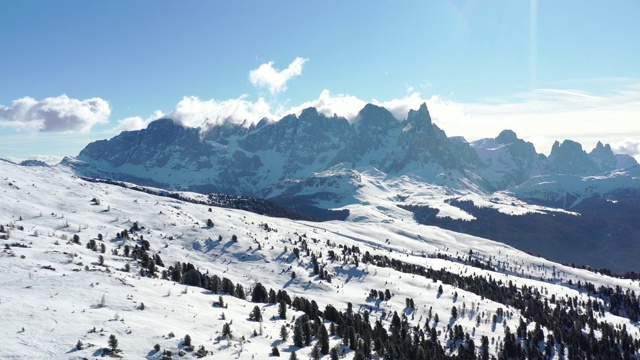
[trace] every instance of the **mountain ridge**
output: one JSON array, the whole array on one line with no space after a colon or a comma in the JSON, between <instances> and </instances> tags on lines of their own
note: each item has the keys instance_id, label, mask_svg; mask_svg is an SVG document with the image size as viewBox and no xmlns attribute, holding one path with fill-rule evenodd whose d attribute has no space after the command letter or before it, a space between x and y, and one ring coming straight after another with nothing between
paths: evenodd
<instances>
[{"instance_id":1,"label":"mountain ridge","mask_svg":"<svg viewBox=\"0 0 640 360\"><path fill-rule=\"evenodd\" d=\"M398 120L385 108L370 104L365 105L352 123L339 116L328 117L311 107L303 110L299 116L292 114L272 123L264 119L257 124L249 126L222 124L203 129L186 127L166 118L151 122L146 129L124 132L108 140L101 140L88 144L76 158L65 158L62 162L84 175L132 181L174 189L255 196L263 193L263 189L289 179L302 179L338 166L363 171L374 168L396 177L408 174L434 173L443 174L454 173L458 180L448 182L449 187L492 192L520 185L534 176L558 174L591 176L620 168L638 165L629 155L614 154L609 145L599 144L588 154L579 143L570 140L556 141L549 156L538 153L533 145L521 139L511 130L504 130L495 139L482 139L470 143L461 138L451 138L432 121L425 103L416 110L410 110L404 120Z\"/></svg>"}]
</instances>

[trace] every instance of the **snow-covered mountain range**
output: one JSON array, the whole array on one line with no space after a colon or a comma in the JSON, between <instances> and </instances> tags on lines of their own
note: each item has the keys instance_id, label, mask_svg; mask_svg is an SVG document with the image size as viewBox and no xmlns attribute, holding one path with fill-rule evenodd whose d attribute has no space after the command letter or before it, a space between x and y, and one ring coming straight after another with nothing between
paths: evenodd
<instances>
[{"instance_id":1,"label":"snow-covered mountain range","mask_svg":"<svg viewBox=\"0 0 640 360\"><path fill-rule=\"evenodd\" d=\"M134 180L166 188L267 197L271 195L266 189L292 179L302 179L339 168L353 169L360 172L375 169L395 178L405 175L420 176L429 182L457 189L469 189L491 192L520 184L534 176L560 174L587 176L638 165L632 157L613 153L609 145L600 144L590 153L586 153L579 144L570 140L555 143L549 156L537 153L532 144L518 138L513 131L505 130L494 139L486 139L469 143L461 138L450 138L432 121L425 103L417 110L410 110L405 119L398 120L385 108L368 104L359 113L356 120L351 123L340 117L328 117L311 108L303 110L300 116L290 115L276 122L265 119L249 127L238 125L216 125L205 129L187 128L168 119L155 120L146 129L122 133L114 138L91 143L74 159L69 158L64 161L86 175Z\"/></svg>"},{"instance_id":2,"label":"snow-covered mountain range","mask_svg":"<svg viewBox=\"0 0 640 360\"><path fill-rule=\"evenodd\" d=\"M205 194L139 187L133 184L86 181L64 166L24 166L0 161L0 330L0 359L81 359L108 356L129 359L267 359L277 353L290 360L294 351L298 359L432 359L545 358L549 359L638 358L640 346L638 280L622 279L549 261L501 243L412 221L410 213L395 205L398 195L410 189L451 218L470 216L441 198L452 196L445 188L408 178L389 179L381 172L369 171L359 178L346 170L333 177L361 185L369 193L352 193L361 201L349 205L351 221L314 222L276 218L235 209L211 206L212 199ZM524 212L574 215L570 212L525 203L503 192L488 198L472 193L459 198L509 215Z\"/></svg>"},{"instance_id":3,"label":"snow-covered mountain range","mask_svg":"<svg viewBox=\"0 0 640 360\"><path fill-rule=\"evenodd\" d=\"M640 270L635 259L640 256L640 217L638 164L631 156L613 153L610 146L600 143L588 154L579 143L569 140L555 143L549 156L537 152L532 144L520 139L512 130L504 130L495 138L469 142L459 137L449 137L432 121L426 103L397 120L386 108L367 104L353 122L337 116L327 117L312 107L274 122L265 119L250 127L228 124L211 126L203 129L185 127L169 119L156 120L143 130L124 132L113 138L88 144L76 158L67 157L61 164L82 176L124 181L167 189L249 196L275 201L282 206L318 219L329 219L395 221L413 217L424 223L494 239L555 260L623 272ZM522 232L521 222L532 224L526 232ZM565 220L567 211L573 215Z\"/></svg>"}]
</instances>

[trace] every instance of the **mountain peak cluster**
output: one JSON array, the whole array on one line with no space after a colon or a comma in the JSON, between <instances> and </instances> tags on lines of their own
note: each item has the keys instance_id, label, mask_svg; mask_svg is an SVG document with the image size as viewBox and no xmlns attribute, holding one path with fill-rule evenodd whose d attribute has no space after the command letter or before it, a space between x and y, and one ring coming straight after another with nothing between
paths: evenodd
<instances>
[{"instance_id":1,"label":"mountain peak cluster","mask_svg":"<svg viewBox=\"0 0 640 360\"><path fill-rule=\"evenodd\" d=\"M436 181L435 176L445 174L450 180L445 183L455 188L472 186L487 192L506 189L520 184L533 176L553 174L588 176L616 169L637 165L636 160L627 155L614 154L610 146L600 143L588 154L579 143L569 140L555 143L549 156L537 153L533 145L521 139L511 130L504 130L494 139L484 139L470 143L462 138L449 138L431 119L427 106L424 102L417 110L410 110L404 120L398 120L385 108L371 104L364 105L353 123L339 116L327 117L312 107L303 110L300 115L289 114L276 122L262 121L248 127L226 124L203 129L185 127L169 119L156 120L143 130L124 132L112 139L93 142L80 152L78 158L64 160L85 175L130 180L148 185L195 191L268 197L264 190L286 179L300 179L338 167L360 170L374 168L393 177L410 173L420 175L423 179Z\"/></svg>"}]
</instances>

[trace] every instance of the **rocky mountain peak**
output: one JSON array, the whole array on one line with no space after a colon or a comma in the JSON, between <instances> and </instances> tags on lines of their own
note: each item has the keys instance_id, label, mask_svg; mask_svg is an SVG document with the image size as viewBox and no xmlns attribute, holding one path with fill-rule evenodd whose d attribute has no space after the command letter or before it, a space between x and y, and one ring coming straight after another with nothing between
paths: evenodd
<instances>
[{"instance_id":1,"label":"rocky mountain peak","mask_svg":"<svg viewBox=\"0 0 640 360\"><path fill-rule=\"evenodd\" d=\"M311 107L303 109L299 117L300 120L313 120L318 118L319 114L316 108L314 107Z\"/></svg>"},{"instance_id":2,"label":"rocky mountain peak","mask_svg":"<svg viewBox=\"0 0 640 360\"><path fill-rule=\"evenodd\" d=\"M393 125L398 122L393 116L386 108L379 106L371 104L366 104L358 113L356 122L357 128L372 127L376 127L387 128Z\"/></svg>"},{"instance_id":3,"label":"rocky mountain peak","mask_svg":"<svg viewBox=\"0 0 640 360\"><path fill-rule=\"evenodd\" d=\"M432 120L428 109L426 103L422 103L418 110L410 110L407 117L407 122L411 124L416 125L422 128L430 128L432 125Z\"/></svg>"},{"instance_id":4,"label":"rocky mountain peak","mask_svg":"<svg viewBox=\"0 0 640 360\"><path fill-rule=\"evenodd\" d=\"M588 154L603 171L614 170L617 166L617 161L616 157L611 148L610 144L602 145L604 144L598 140L596 147Z\"/></svg>"},{"instance_id":5,"label":"rocky mountain peak","mask_svg":"<svg viewBox=\"0 0 640 360\"><path fill-rule=\"evenodd\" d=\"M515 142L515 141L519 140L516 134L513 130L506 129L506 130L501 131L499 135L496 137L495 141L500 144L507 144Z\"/></svg>"},{"instance_id":6,"label":"rocky mountain peak","mask_svg":"<svg viewBox=\"0 0 640 360\"><path fill-rule=\"evenodd\" d=\"M565 140L561 143L556 141L553 146L549 157L550 167L551 171L561 174L580 175L591 175L599 172L599 168L595 161L584 151L581 144L571 140Z\"/></svg>"}]
</instances>

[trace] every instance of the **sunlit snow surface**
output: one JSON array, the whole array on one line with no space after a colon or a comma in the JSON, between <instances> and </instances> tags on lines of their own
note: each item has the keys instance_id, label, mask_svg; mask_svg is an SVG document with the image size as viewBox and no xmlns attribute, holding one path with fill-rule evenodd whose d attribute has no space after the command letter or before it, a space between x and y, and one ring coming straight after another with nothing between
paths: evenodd
<instances>
[{"instance_id":1,"label":"sunlit snow surface","mask_svg":"<svg viewBox=\"0 0 640 360\"><path fill-rule=\"evenodd\" d=\"M291 296L301 296L317 302L322 310L329 302L343 312L348 301L358 310L363 306L373 306L372 321L386 313L405 310L405 298L413 298L418 309L409 318L410 323L423 323L429 308L439 315L438 330L446 330L452 306L479 304L479 312L471 310L454 321L471 334L478 313L486 314L473 336L478 346L482 335L499 339L503 334L503 324L492 327L490 318L497 308L512 309L449 285L443 285L444 293L438 298L436 290L441 283L384 268L327 261L327 251L340 245L359 246L361 250L456 273L490 274L494 279L545 288L543 296L587 297L566 284L569 279L639 290L638 282L616 279L560 265L523 253L500 243L414 223L409 213L397 208L394 195L408 196L404 202L437 206L445 216L464 218L468 215L446 207L445 198L472 195L448 193L444 188L401 180L383 184L375 173L362 174L360 191L353 194L361 203L341 204L351 210L350 221L315 223L267 217L242 211L192 204L109 185L83 181L62 168L24 167L0 162L0 224L11 227L9 240L0 241L0 359L74 359L99 357L111 334L117 335L124 359L162 358L153 348L156 343L176 354L185 335L189 334L196 349L201 345L214 353L206 358L225 359L265 359L276 345L285 360L294 349L300 359L309 358L311 347L297 349L290 338L285 343L278 339L280 327L299 314L289 308L287 320L270 320L278 311L277 306L260 305L264 310L263 335L253 336L260 324L248 320L249 313L255 304L224 295L228 309L211 306L219 297L204 290L158 279L140 278L138 265L130 259L110 253L124 242L114 236L137 221L144 229L140 232L151 244L151 253L159 252L166 267L178 261L192 263L202 271L228 278L248 288L259 281L268 289L286 289ZM335 275L331 284L320 280L313 274L307 255L296 261L292 254L293 244L301 235L306 235L311 252L322 252L327 271ZM491 272L449 261L421 256L431 254L466 255L471 248L479 259L491 257L500 272ZM470 200L482 206L496 206L500 211L515 212L514 200L505 195ZM98 264L99 253L87 249L84 244L102 234L105 240L104 267ZM388 289L395 294L390 300L378 304L366 301L369 289ZM624 326L635 337L640 336L637 325L607 313L604 320ZM234 336L229 346L225 340L217 341L224 323L231 321ZM518 327L518 314L505 322L512 329ZM83 245L73 245L69 241L77 233ZM554 280L541 282L540 278L551 279L553 269L559 274ZM74 350L79 339L84 343L84 350ZM206 219L212 219L216 227L206 228ZM131 273L121 271L127 262L131 265ZM261 222L278 231L265 231ZM229 242L232 235L238 235L238 243ZM338 338L332 338L331 347L341 342ZM106 307L97 307L104 295ZM442 331L440 342L445 343L446 331ZM525 211L548 211L538 207ZM93 205L92 198L99 199L100 205ZM290 272L294 270L298 277L292 280ZM196 358L193 353L187 352L186 358ZM460 295L454 304L454 290Z\"/></svg>"}]
</instances>

